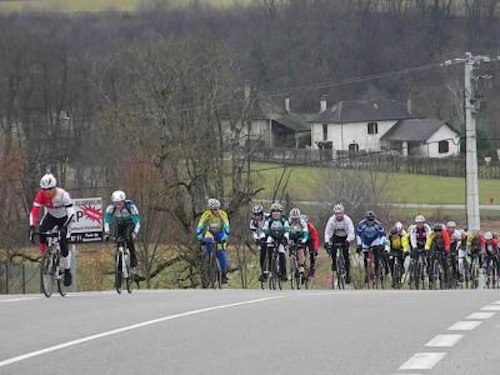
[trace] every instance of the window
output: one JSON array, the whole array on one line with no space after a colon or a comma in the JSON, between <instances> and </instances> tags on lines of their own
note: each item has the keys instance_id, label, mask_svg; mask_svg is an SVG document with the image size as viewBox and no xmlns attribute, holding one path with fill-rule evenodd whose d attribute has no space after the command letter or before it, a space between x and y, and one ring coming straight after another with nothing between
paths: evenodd
<instances>
[{"instance_id":1,"label":"window","mask_svg":"<svg viewBox=\"0 0 500 375\"><path fill-rule=\"evenodd\" d=\"M349 153L350 155L355 154L357 154L359 151L359 145L355 143L351 143L350 145L349 143Z\"/></svg>"},{"instance_id":2,"label":"window","mask_svg":"<svg viewBox=\"0 0 500 375\"><path fill-rule=\"evenodd\" d=\"M441 154L448 153L449 151L449 141L447 140L442 140L444 141L440 141L438 145L438 152Z\"/></svg>"},{"instance_id":3,"label":"window","mask_svg":"<svg viewBox=\"0 0 500 375\"><path fill-rule=\"evenodd\" d=\"M374 122L371 122L367 124L368 135L369 134L378 134L378 123Z\"/></svg>"},{"instance_id":4,"label":"window","mask_svg":"<svg viewBox=\"0 0 500 375\"><path fill-rule=\"evenodd\" d=\"M328 125L326 124L324 124L322 125L323 129L323 139L325 142L328 138Z\"/></svg>"}]
</instances>

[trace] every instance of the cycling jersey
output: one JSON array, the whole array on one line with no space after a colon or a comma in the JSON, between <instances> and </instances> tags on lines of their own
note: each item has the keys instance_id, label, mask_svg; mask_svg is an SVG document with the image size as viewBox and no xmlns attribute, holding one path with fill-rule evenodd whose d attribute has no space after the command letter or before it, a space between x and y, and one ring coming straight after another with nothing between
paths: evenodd
<instances>
[{"instance_id":1,"label":"cycling jersey","mask_svg":"<svg viewBox=\"0 0 500 375\"><path fill-rule=\"evenodd\" d=\"M434 251L439 250L443 250L447 253L451 252L450 251L450 249L451 241L448 232L444 230L440 233L442 233L441 237L437 237L435 232L433 230L429 236L426 242L425 246L425 250L430 250Z\"/></svg>"},{"instance_id":2,"label":"cycling jersey","mask_svg":"<svg viewBox=\"0 0 500 375\"><path fill-rule=\"evenodd\" d=\"M302 219L297 220L299 221L290 221L289 223L290 227L290 231L289 238L293 241L297 243L299 242L304 243L306 243L309 239L309 232L307 222Z\"/></svg>"},{"instance_id":3,"label":"cycling jersey","mask_svg":"<svg viewBox=\"0 0 500 375\"><path fill-rule=\"evenodd\" d=\"M109 232L111 223L114 221L118 227L127 226L133 227L133 232L137 235L139 231L141 218L137 206L130 200L126 200L121 209L117 209L114 204L110 205L106 208L104 219L104 230L107 234Z\"/></svg>"},{"instance_id":4,"label":"cycling jersey","mask_svg":"<svg viewBox=\"0 0 500 375\"><path fill-rule=\"evenodd\" d=\"M254 240L258 240L262 231L262 229L266 221L266 220L269 216L269 214L265 213L263 215L262 213L260 220L258 220L254 217L251 218L250 222L249 227L252 232L252 237L253 235Z\"/></svg>"},{"instance_id":5,"label":"cycling jersey","mask_svg":"<svg viewBox=\"0 0 500 375\"><path fill-rule=\"evenodd\" d=\"M390 234L386 237L388 237L388 241L389 249L392 250L401 250L405 252L409 251L409 246L408 237L405 231L404 230L400 233L396 234Z\"/></svg>"},{"instance_id":6,"label":"cycling jersey","mask_svg":"<svg viewBox=\"0 0 500 375\"><path fill-rule=\"evenodd\" d=\"M230 226L228 216L226 212L222 210L218 210L215 215L211 210L206 210L202 215L199 221L196 231L198 237L202 236L204 231L206 237L213 237L221 241L227 241L228 237L230 233Z\"/></svg>"},{"instance_id":7,"label":"cycling jersey","mask_svg":"<svg viewBox=\"0 0 500 375\"><path fill-rule=\"evenodd\" d=\"M75 213L72 201L68 192L61 188L57 187L56 189L56 193L52 199L41 188L37 193L34 200L33 206L30 212L30 226L34 226L38 224L38 219L40 211L40 208L44 207L44 215L49 214L56 219L60 219L64 217L68 218L67 224Z\"/></svg>"},{"instance_id":8,"label":"cycling jersey","mask_svg":"<svg viewBox=\"0 0 500 375\"><path fill-rule=\"evenodd\" d=\"M271 216L267 219L263 227L261 238L265 238L266 236L270 237L274 240L279 241L283 240L284 238L289 239L289 235L290 227L289 223L287 219L284 215L281 215L279 219L276 219Z\"/></svg>"},{"instance_id":9,"label":"cycling jersey","mask_svg":"<svg viewBox=\"0 0 500 375\"><path fill-rule=\"evenodd\" d=\"M336 216L332 215L329 219L326 225L325 232L325 243L330 243L332 237L346 238L347 241L352 242L355 238L355 232L353 223L350 217L344 214L341 220L337 220Z\"/></svg>"},{"instance_id":10,"label":"cycling jersey","mask_svg":"<svg viewBox=\"0 0 500 375\"><path fill-rule=\"evenodd\" d=\"M385 232L380 222L376 220L369 224L367 220L362 220L358 225L356 236L358 246L361 246L366 249L371 246L379 246L384 244L385 240Z\"/></svg>"},{"instance_id":11,"label":"cycling jersey","mask_svg":"<svg viewBox=\"0 0 500 375\"><path fill-rule=\"evenodd\" d=\"M308 229L310 236L310 242L312 246L312 250L316 253L318 252L320 245L320 241L319 234L317 230L313 224L310 221L306 224L308 225Z\"/></svg>"},{"instance_id":12,"label":"cycling jersey","mask_svg":"<svg viewBox=\"0 0 500 375\"><path fill-rule=\"evenodd\" d=\"M410 231L409 229L410 241L411 247L414 249L418 248L421 249L425 247L426 242L428 238L431 233L431 229L429 225L425 223L421 226L415 225L411 227Z\"/></svg>"}]
</instances>

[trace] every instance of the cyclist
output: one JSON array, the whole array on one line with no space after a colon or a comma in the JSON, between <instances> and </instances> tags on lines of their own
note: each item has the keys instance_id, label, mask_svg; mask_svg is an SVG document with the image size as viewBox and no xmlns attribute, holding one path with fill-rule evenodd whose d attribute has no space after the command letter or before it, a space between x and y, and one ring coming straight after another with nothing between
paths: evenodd
<instances>
[{"instance_id":1,"label":"cyclist","mask_svg":"<svg viewBox=\"0 0 500 375\"><path fill-rule=\"evenodd\" d=\"M208 199L208 206L201 216L196 229L197 240L202 241L205 253L208 257L212 252L215 243L225 243L229 240L230 228L229 219L227 213L221 209L221 204L219 200L212 198ZM223 248L218 252L216 253L221 269L222 276L221 283L225 284L228 282L227 273L227 261L225 249Z\"/></svg>"},{"instance_id":2,"label":"cyclist","mask_svg":"<svg viewBox=\"0 0 500 375\"><path fill-rule=\"evenodd\" d=\"M316 257L317 257L320 245L320 239L319 234L313 223L310 221L306 215L302 215L302 219L307 223L309 234L309 239L307 245L309 251L310 261L310 274L309 272L310 277L315 277L316 261Z\"/></svg>"},{"instance_id":3,"label":"cyclist","mask_svg":"<svg viewBox=\"0 0 500 375\"><path fill-rule=\"evenodd\" d=\"M355 238L355 231L353 223L350 217L344 213L344 206L339 203L334 206L333 210L334 214L329 219L326 225L324 239L325 239L325 243L324 247L331 256L332 260L332 264L331 269L334 273L336 269L336 254L330 254L331 250L334 245L341 245L346 266L346 283L349 284L351 280L350 267L349 247Z\"/></svg>"},{"instance_id":4,"label":"cyclist","mask_svg":"<svg viewBox=\"0 0 500 375\"><path fill-rule=\"evenodd\" d=\"M394 275L394 268L395 258L399 258L399 263L401 266L401 274L405 273L404 268L404 256L408 253L409 249L409 245L408 236L401 222L396 222L392 229L387 237L387 245L389 252L389 264L393 281L393 285L395 284Z\"/></svg>"},{"instance_id":5,"label":"cyclist","mask_svg":"<svg viewBox=\"0 0 500 375\"><path fill-rule=\"evenodd\" d=\"M384 229L381 223L376 219L374 211L366 211L365 218L358 225L356 232L357 244L357 253L360 254L363 250L364 258L364 265L366 277L365 276L366 283L368 280L368 263L369 249L372 247L375 258L375 271L378 275L378 261L380 256L383 256L384 245L386 238Z\"/></svg>"},{"instance_id":6,"label":"cyclist","mask_svg":"<svg viewBox=\"0 0 500 375\"><path fill-rule=\"evenodd\" d=\"M252 237L253 239L259 247L260 251L260 264L261 274L259 278L261 282L265 281L270 270L265 269L265 262L267 251L267 246L265 240L263 241L261 238L262 229L269 214L265 213L262 205L258 204L252 207L252 217L250 220L250 230L252 233ZM271 255L269 253L268 264L270 264L271 260Z\"/></svg>"},{"instance_id":7,"label":"cyclist","mask_svg":"<svg viewBox=\"0 0 500 375\"><path fill-rule=\"evenodd\" d=\"M289 213L289 219L290 231L289 235L290 243L296 244L297 248L298 272L300 273L304 273L305 255L306 247L310 237L307 222L303 218L299 209L297 208L292 208Z\"/></svg>"},{"instance_id":8,"label":"cyclist","mask_svg":"<svg viewBox=\"0 0 500 375\"><path fill-rule=\"evenodd\" d=\"M68 229L73 219L75 212L72 201L68 192L57 186L57 180L52 174L48 173L40 179L40 190L36 193L30 215L29 224L30 222L29 237L30 241L34 243L34 237L35 227L38 223L40 211L40 208L44 207L44 215L40 223L39 230L40 233L39 238L39 249L42 254L47 251L47 237L43 233L53 229L56 225L60 231L60 247L65 269L63 282L65 286L70 286L72 282L71 268L71 257L68 248L67 238L68 234Z\"/></svg>"},{"instance_id":9,"label":"cyclist","mask_svg":"<svg viewBox=\"0 0 500 375\"><path fill-rule=\"evenodd\" d=\"M481 239L481 250L483 254L484 258L484 266L486 274L488 276L490 271L489 267L490 261L493 260L494 267L496 267L497 271L497 278L500 270L499 267L500 262L499 261L499 244L497 239L495 239L493 233L490 231L486 231ZM489 287L489 277L486 282Z\"/></svg>"},{"instance_id":10,"label":"cyclist","mask_svg":"<svg viewBox=\"0 0 500 375\"><path fill-rule=\"evenodd\" d=\"M440 254L441 264L444 270L444 275L446 283L448 280L448 270L450 247L451 242L448 231L445 229L444 225L439 223L434 225L433 230L426 241L425 250L429 252L429 260L428 269L429 281L432 282L432 271L431 267L435 260Z\"/></svg>"},{"instance_id":11,"label":"cyclist","mask_svg":"<svg viewBox=\"0 0 500 375\"><path fill-rule=\"evenodd\" d=\"M127 200L125 192L121 190L117 190L112 193L111 198L111 203L106 209L104 219L104 223L105 241L109 240L110 234L110 227L114 222L115 228L115 236L124 238L130 253L130 266L133 270L137 265L137 258L134 241L137 237L140 228L141 218L136 204L132 200Z\"/></svg>"},{"instance_id":12,"label":"cyclist","mask_svg":"<svg viewBox=\"0 0 500 375\"><path fill-rule=\"evenodd\" d=\"M460 280L461 277L458 271L457 267L458 263L458 258L457 260L459 249L461 248L462 240L462 234L456 227L456 223L453 221L448 221L446 225L446 230L449 234L451 243L450 244L450 263L451 261L453 275L457 278L462 282L464 280Z\"/></svg>"},{"instance_id":13,"label":"cyclist","mask_svg":"<svg viewBox=\"0 0 500 375\"><path fill-rule=\"evenodd\" d=\"M268 247L272 247L276 242L278 245L278 250L280 274L279 276L283 282L288 280L286 269L286 247L289 241L289 236L290 226L288 220L285 215L282 214L283 208L281 204L276 202L271 205L270 210L271 214L269 218L267 218L262 230L261 237L265 240Z\"/></svg>"}]
</instances>

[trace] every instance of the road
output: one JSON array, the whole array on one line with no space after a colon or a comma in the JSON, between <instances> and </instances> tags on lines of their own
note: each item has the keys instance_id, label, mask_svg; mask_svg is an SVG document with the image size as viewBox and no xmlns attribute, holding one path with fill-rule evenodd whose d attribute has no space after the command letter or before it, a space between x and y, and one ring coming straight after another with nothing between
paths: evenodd
<instances>
[{"instance_id":1,"label":"road","mask_svg":"<svg viewBox=\"0 0 500 375\"><path fill-rule=\"evenodd\" d=\"M500 358L498 354L498 336L500 332L500 292L487 290L459 291L289 291L277 292L254 290L160 290L156 291L136 291L131 295L120 295L110 292L76 293L48 299L39 295L0 296L0 374L188 374L260 374L286 375L301 374L445 374L498 373Z\"/></svg>"}]
</instances>

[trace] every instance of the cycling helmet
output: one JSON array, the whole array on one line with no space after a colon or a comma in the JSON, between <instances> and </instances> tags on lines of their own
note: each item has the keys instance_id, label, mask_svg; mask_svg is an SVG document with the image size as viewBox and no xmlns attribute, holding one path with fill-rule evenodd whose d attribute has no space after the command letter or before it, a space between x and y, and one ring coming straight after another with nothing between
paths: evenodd
<instances>
[{"instance_id":1,"label":"cycling helmet","mask_svg":"<svg viewBox=\"0 0 500 375\"><path fill-rule=\"evenodd\" d=\"M425 221L426 221L424 216L422 215L417 215L415 218L415 222L418 223L425 223Z\"/></svg>"},{"instance_id":2,"label":"cycling helmet","mask_svg":"<svg viewBox=\"0 0 500 375\"><path fill-rule=\"evenodd\" d=\"M281 204L277 202L276 202L271 205L270 210L271 212L276 211L282 212L283 210L283 208Z\"/></svg>"},{"instance_id":3,"label":"cycling helmet","mask_svg":"<svg viewBox=\"0 0 500 375\"><path fill-rule=\"evenodd\" d=\"M452 228L456 228L456 223L453 221L448 221L446 225L447 227Z\"/></svg>"},{"instance_id":4,"label":"cycling helmet","mask_svg":"<svg viewBox=\"0 0 500 375\"><path fill-rule=\"evenodd\" d=\"M375 218L375 213L372 211L367 211L365 215L365 218L368 220L374 220Z\"/></svg>"},{"instance_id":5,"label":"cycling helmet","mask_svg":"<svg viewBox=\"0 0 500 375\"><path fill-rule=\"evenodd\" d=\"M333 209L334 213L342 213L343 215L344 211L344 208L342 204L339 203L335 205Z\"/></svg>"},{"instance_id":6,"label":"cycling helmet","mask_svg":"<svg viewBox=\"0 0 500 375\"><path fill-rule=\"evenodd\" d=\"M216 199L212 198L208 199L208 207L210 210L219 209L220 209L221 205L220 201Z\"/></svg>"},{"instance_id":7,"label":"cycling helmet","mask_svg":"<svg viewBox=\"0 0 500 375\"><path fill-rule=\"evenodd\" d=\"M252 209L252 213L257 215L258 214L262 214L264 209L262 205L258 204L256 205L254 205Z\"/></svg>"},{"instance_id":8,"label":"cycling helmet","mask_svg":"<svg viewBox=\"0 0 500 375\"><path fill-rule=\"evenodd\" d=\"M400 222L396 222L394 226L394 228L397 232L398 233L402 231L403 229L403 224Z\"/></svg>"},{"instance_id":9,"label":"cycling helmet","mask_svg":"<svg viewBox=\"0 0 500 375\"><path fill-rule=\"evenodd\" d=\"M433 231L436 232L441 232L443 229L443 225L441 224L435 224L433 228Z\"/></svg>"},{"instance_id":10,"label":"cycling helmet","mask_svg":"<svg viewBox=\"0 0 500 375\"><path fill-rule=\"evenodd\" d=\"M397 227L393 227L390 232L391 235L396 235L400 232L395 228Z\"/></svg>"},{"instance_id":11,"label":"cycling helmet","mask_svg":"<svg viewBox=\"0 0 500 375\"><path fill-rule=\"evenodd\" d=\"M40 187L45 190L46 189L51 189L56 187L57 181L55 177L50 173L47 173L41 178L40 183Z\"/></svg>"},{"instance_id":12,"label":"cycling helmet","mask_svg":"<svg viewBox=\"0 0 500 375\"><path fill-rule=\"evenodd\" d=\"M492 240L493 239L493 235L491 231L487 231L486 233L485 231L484 238L484 239L488 241L488 240Z\"/></svg>"},{"instance_id":13,"label":"cycling helmet","mask_svg":"<svg viewBox=\"0 0 500 375\"><path fill-rule=\"evenodd\" d=\"M289 216L289 218L292 219L299 219L301 215L301 213L299 209L298 208L294 208L290 211Z\"/></svg>"},{"instance_id":14,"label":"cycling helmet","mask_svg":"<svg viewBox=\"0 0 500 375\"><path fill-rule=\"evenodd\" d=\"M114 191L111 196L111 200L113 203L122 202L126 200L126 195L124 191L118 190L116 191Z\"/></svg>"}]
</instances>

